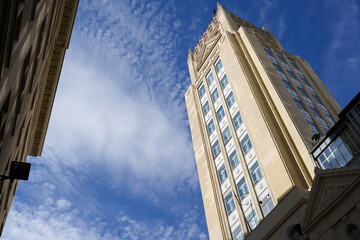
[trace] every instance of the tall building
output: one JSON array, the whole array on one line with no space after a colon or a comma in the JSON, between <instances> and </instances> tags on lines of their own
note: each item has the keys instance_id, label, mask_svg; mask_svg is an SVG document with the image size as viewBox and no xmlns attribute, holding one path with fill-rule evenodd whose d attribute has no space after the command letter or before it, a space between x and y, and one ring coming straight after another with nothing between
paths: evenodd
<instances>
[{"instance_id":1,"label":"tall building","mask_svg":"<svg viewBox=\"0 0 360 240\"><path fill-rule=\"evenodd\" d=\"M65 52L68 47L78 4L78 0L42 0L1 0L0 5L0 175L9 175L9 169L13 161L25 162L28 155L37 156L41 154L62 65ZM0 233L2 232L19 180L11 181L5 180L0 182Z\"/></svg>"},{"instance_id":2,"label":"tall building","mask_svg":"<svg viewBox=\"0 0 360 240\"><path fill-rule=\"evenodd\" d=\"M317 140L326 133L337 120L341 108L306 61L300 57L286 52L271 32L264 28L260 29L227 11L223 6L218 3L218 9L206 31L193 51L189 49L188 64L192 84L185 93L186 102L193 144L210 239L242 239L255 231L258 225L285 197L289 198L289 194L294 191L299 201L312 185L314 178L315 163L310 153Z\"/></svg>"}]
</instances>

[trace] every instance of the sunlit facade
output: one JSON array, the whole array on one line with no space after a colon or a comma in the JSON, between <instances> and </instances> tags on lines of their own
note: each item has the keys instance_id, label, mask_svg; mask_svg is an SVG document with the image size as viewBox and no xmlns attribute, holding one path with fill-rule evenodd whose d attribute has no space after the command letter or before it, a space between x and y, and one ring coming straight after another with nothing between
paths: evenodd
<instances>
[{"instance_id":1,"label":"sunlit facade","mask_svg":"<svg viewBox=\"0 0 360 240\"><path fill-rule=\"evenodd\" d=\"M310 153L318 138L324 136L337 120L340 107L306 61L298 56L292 55L284 50L273 34L264 28L260 29L232 14L218 3L218 9L210 25L193 51L189 50L188 65L192 83L185 95L196 161L210 239L242 239L254 232L261 221L294 189L301 189L307 191L313 184L315 163Z\"/></svg>"}]
</instances>

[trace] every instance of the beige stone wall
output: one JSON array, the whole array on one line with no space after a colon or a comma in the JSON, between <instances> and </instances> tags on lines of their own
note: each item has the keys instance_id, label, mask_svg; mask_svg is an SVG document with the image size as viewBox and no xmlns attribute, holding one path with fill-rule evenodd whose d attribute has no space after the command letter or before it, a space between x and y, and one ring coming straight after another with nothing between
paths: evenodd
<instances>
[{"instance_id":1,"label":"beige stone wall","mask_svg":"<svg viewBox=\"0 0 360 240\"><path fill-rule=\"evenodd\" d=\"M266 30L262 30L233 15L218 3L218 10L216 15L193 52L189 49L188 65L192 83L186 94L186 100L196 160L203 197L210 238L215 239L228 239L224 236L231 236L217 173L212 154L199 96L197 90L202 82L206 82L205 77L211 69L215 74L214 64L218 57L221 59L231 87L264 176L270 190L271 197L275 205L280 201L296 186L306 191L311 186L314 176L314 163L309 153L313 145L311 138L314 134L309 127L298 107L263 49L264 45L294 61L311 84L320 99L329 110L334 121L340 108L310 67L304 60L285 52L275 37ZM229 124L231 135L236 138L234 144L239 156L245 179L248 183L252 182L238 139L233 125ZM237 192L236 186L228 159L224 156L232 191ZM247 228L240 204L236 203L236 207L239 211L242 230L247 235ZM222 154L226 152L217 120L215 124ZM254 207L260 221L264 218L260 206L255 200ZM254 186L248 184L252 199L257 199ZM229 110L225 107L225 113L228 123L232 122ZM222 104L226 106L224 94L219 91ZM214 106L210 104L212 115L216 118ZM214 76L217 83L217 88L220 89L218 76ZM208 86L205 91L209 94Z\"/></svg>"},{"instance_id":2,"label":"beige stone wall","mask_svg":"<svg viewBox=\"0 0 360 240\"><path fill-rule=\"evenodd\" d=\"M211 151L209 151L209 144L204 135L205 127L200 115L202 113L198 102L197 90L192 84L187 91L185 97L193 144L196 162L203 200L207 223L210 239L229 239L231 235L225 214L225 211L220 188L218 182L217 175L211 155Z\"/></svg>"}]
</instances>

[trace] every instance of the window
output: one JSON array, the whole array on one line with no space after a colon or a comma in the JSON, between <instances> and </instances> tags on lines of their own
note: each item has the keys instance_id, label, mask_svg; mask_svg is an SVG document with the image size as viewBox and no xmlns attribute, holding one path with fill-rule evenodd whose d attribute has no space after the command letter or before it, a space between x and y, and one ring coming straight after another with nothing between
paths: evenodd
<instances>
[{"instance_id":1,"label":"window","mask_svg":"<svg viewBox=\"0 0 360 240\"><path fill-rule=\"evenodd\" d=\"M21 29L22 18L23 16L24 2L19 1L18 5L17 14L17 15L15 23L14 35L13 40L19 40L19 37Z\"/></svg>"},{"instance_id":2,"label":"window","mask_svg":"<svg viewBox=\"0 0 360 240\"><path fill-rule=\"evenodd\" d=\"M299 71L298 67L297 66L294 61L289 59L290 64L292 65L294 69Z\"/></svg>"},{"instance_id":3,"label":"window","mask_svg":"<svg viewBox=\"0 0 360 240\"><path fill-rule=\"evenodd\" d=\"M210 107L208 101L206 101L203 107L203 110L205 116L210 110Z\"/></svg>"},{"instance_id":4,"label":"window","mask_svg":"<svg viewBox=\"0 0 360 240\"><path fill-rule=\"evenodd\" d=\"M223 183L227 178L227 174L224 164L222 164L218 171L218 174L220 183Z\"/></svg>"},{"instance_id":5,"label":"window","mask_svg":"<svg viewBox=\"0 0 360 240\"><path fill-rule=\"evenodd\" d=\"M232 169L234 169L239 163L239 158L235 149L230 155L229 158L231 165Z\"/></svg>"},{"instance_id":6,"label":"window","mask_svg":"<svg viewBox=\"0 0 360 240\"><path fill-rule=\"evenodd\" d=\"M231 91L229 95L226 99L229 109L234 103L235 101L235 98L232 91Z\"/></svg>"},{"instance_id":7,"label":"window","mask_svg":"<svg viewBox=\"0 0 360 240\"><path fill-rule=\"evenodd\" d=\"M320 133L319 132L317 128L311 120L310 122L307 118L306 120L307 122L309 127L312 131L314 134Z\"/></svg>"},{"instance_id":8,"label":"window","mask_svg":"<svg viewBox=\"0 0 360 240\"><path fill-rule=\"evenodd\" d=\"M314 100L319 104L321 104L321 102L317 96L315 96L317 95L313 93L311 94Z\"/></svg>"},{"instance_id":9,"label":"window","mask_svg":"<svg viewBox=\"0 0 360 240\"><path fill-rule=\"evenodd\" d=\"M250 170L253 182L255 184L260 180L261 180L263 176L262 173L262 172L259 165L257 161L256 161L254 165L252 166Z\"/></svg>"},{"instance_id":10,"label":"window","mask_svg":"<svg viewBox=\"0 0 360 240\"><path fill-rule=\"evenodd\" d=\"M232 231L233 239L236 240L244 240L244 236L241 228L240 226L241 225L237 226L233 232Z\"/></svg>"},{"instance_id":11,"label":"window","mask_svg":"<svg viewBox=\"0 0 360 240\"><path fill-rule=\"evenodd\" d=\"M205 88L203 84L199 89L198 92L199 92L200 100L205 94Z\"/></svg>"},{"instance_id":12,"label":"window","mask_svg":"<svg viewBox=\"0 0 360 240\"><path fill-rule=\"evenodd\" d=\"M246 182L244 177L243 176L237 185L237 186L239 193L241 201L244 197L246 197L249 192Z\"/></svg>"},{"instance_id":13,"label":"window","mask_svg":"<svg viewBox=\"0 0 360 240\"><path fill-rule=\"evenodd\" d=\"M207 126L208 132L210 136L214 131L215 129L215 126L213 120L214 119L211 119Z\"/></svg>"},{"instance_id":14,"label":"window","mask_svg":"<svg viewBox=\"0 0 360 240\"><path fill-rule=\"evenodd\" d=\"M323 112L327 119L330 123L332 125L334 125L334 122L331 117L329 112L323 111Z\"/></svg>"},{"instance_id":15,"label":"window","mask_svg":"<svg viewBox=\"0 0 360 240\"><path fill-rule=\"evenodd\" d=\"M300 74L300 78L305 85L309 87L311 87L307 80L302 76Z\"/></svg>"},{"instance_id":16,"label":"window","mask_svg":"<svg viewBox=\"0 0 360 240\"><path fill-rule=\"evenodd\" d=\"M320 123L321 127L323 128L324 132L328 132L329 130L328 126Z\"/></svg>"},{"instance_id":17,"label":"window","mask_svg":"<svg viewBox=\"0 0 360 240\"><path fill-rule=\"evenodd\" d=\"M255 212L253 208L251 206L251 211L246 217L247 220L250 226L251 230L254 230L258 224L258 220Z\"/></svg>"},{"instance_id":18,"label":"window","mask_svg":"<svg viewBox=\"0 0 360 240\"><path fill-rule=\"evenodd\" d=\"M274 207L274 205L269 194L268 194L260 201L261 207L265 218L266 215L267 216Z\"/></svg>"},{"instance_id":19,"label":"window","mask_svg":"<svg viewBox=\"0 0 360 240\"><path fill-rule=\"evenodd\" d=\"M264 51L268 54L266 55L273 57L272 53L271 53L270 49L264 46L263 47Z\"/></svg>"},{"instance_id":20,"label":"window","mask_svg":"<svg viewBox=\"0 0 360 240\"><path fill-rule=\"evenodd\" d=\"M217 113L217 117L219 121L219 122L224 118L225 114L225 113L222 106L218 109Z\"/></svg>"},{"instance_id":21,"label":"window","mask_svg":"<svg viewBox=\"0 0 360 240\"><path fill-rule=\"evenodd\" d=\"M291 78L295 79L295 77L293 73L289 70L287 70L287 72Z\"/></svg>"},{"instance_id":22,"label":"window","mask_svg":"<svg viewBox=\"0 0 360 240\"><path fill-rule=\"evenodd\" d=\"M298 86L297 87L298 89L302 96L303 95L305 97L307 97L307 95L302 87Z\"/></svg>"},{"instance_id":23,"label":"window","mask_svg":"<svg viewBox=\"0 0 360 240\"><path fill-rule=\"evenodd\" d=\"M297 105L300 110L306 111L306 110L300 100L296 98L293 98Z\"/></svg>"},{"instance_id":24,"label":"window","mask_svg":"<svg viewBox=\"0 0 360 240\"><path fill-rule=\"evenodd\" d=\"M289 239L292 240L302 240L302 237L301 237L303 234L301 230L301 225L299 224L295 224L297 225L293 226L289 233Z\"/></svg>"},{"instance_id":25,"label":"window","mask_svg":"<svg viewBox=\"0 0 360 240\"><path fill-rule=\"evenodd\" d=\"M242 123L242 121L243 123L239 110L233 118L233 122L234 122L235 129L238 129L239 127Z\"/></svg>"},{"instance_id":26,"label":"window","mask_svg":"<svg viewBox=\"0 0 360 240\"><path fill-rule=\"evenodd\" d=\"M282 63L286 64L286 63L283 57L281 57L283 56L278 53L277 54L276 52L277 56Z\"/></svg>"},{"instance_id":27,"label":"window","mask_svg":"<svg viewBox=\"0 0 360 240\"><path fill-rule=\"evenodd\" d=\"M316 107L310 106L309 106L312 112L316 117L321 118L321 117L315 108Z\"/></svg>"},{"instance_id":28,"label":"window","mask_svg":"<svg viewBox=\"0 0 360 240\"><path fill-rule=\"evenodd\" d=\"M10 99L11 95L11 91L10 91L3 104L0 110L0 154L1 156L1 151L2 149L5 132L5 128L6 126L9 109Z\"/></svg>"},{"instance_id":29,"label":"window","mask_svg":"<svg viewBox=\"0 0 360 240\"><path fill-rule=\"evenodd\" d=\"M215 101L219 98L219 94L217 89L216 87L212 94L212 95L213 102L217 102Z\"/></svg>"},{"instance_id":30,"label":"window","mask_svg":"<svg viewBox=\"0 0 360 240\"><path fill-rule=\"evenodd\" d=\"M225 201L227 213L228 215L235 209L235 205L234 200L232 194L232 192L231 192L225 197Z\"/></svg>"},{"instance_id":31,"label":"window","mask_svg":"<svg viewBox=\"0 0 360 240\"><path fill-rule=\"evenodd\" d=\"M225 73L220 82L221 84L222 89L224 89L228 84L228 79L226 75Z\"/></svg>"},{"instance_id":32,"label":"window","mask_svg":"<svg viewBox=\"0 0 360 240\"><path fill-rule=\"evenodd\" d=\"M224 142L224 144L228 144L227 143L231 138L231 136L232 138L231 133L229 129L229 127L228 125L222 133Z\"/></svg>"},{"instance_id":33,"label":"window","mask_svg":"<svg viewBox=\"0 0 360 240\"><path fill-rule=\"evenodd\" d=\"M220 146L218 142L218 140L216 140L216 142L212 145L212 149L214 158L216 158L219 154L221 151Z\"/></svg>"},{"instance_id":34,"label":"window","mask_svg":"<svg viewBox=\"0 0 360 240\"><path fill-rule=\"evenodd\" d=\"M360 231L358 227L354 224L349 224L346 229L346 233L347 237L348 240L359 240L360 238Z\"/></svg>"},{"instance_id":35,"label":"window","mask_svg":"<svg viewBox=\"0 0 360 240\"><path fill-rule=\"evenodd\" d=\"M215 64L215 68L218 74L222 69L223 67L222 63L220 59L218 59L218 60Z\"/></svg>"},{"instance_id":36,"label":"window","mask_svg":"<svg viewBox=\"0 0 360 240\"><path fill-rule=\"evenodd\" d=\"M341 138L342 137L338 137L334 142L330 144L328 148L319 156L320 163L323 167L324 169L337 168L345 166L353 157L351 150L348 147Z\"/></svg>"},{"instance_id":37,"label":"window","mask_svg":"<svg viewBox=\"0 0 360 240\"><path fill-rule=\"evenodd\" d=\"M273 63L273 65L276 69L277 71L282 73L283 72L280 67L277 63Z\"/></svg>"},{"instance_id":38,"label":"window","mask_svg":"<svg viewBox=\"0 0 360 240\"><path fill-rule=\"evenodd\" d=\"M286 79L287 80L283 79L282 79L288 89L293 90L293 89L288 80Z\"/></svg>"},{"instance_id":39,"label":"window","mask_svg":"<svg viewBox=\"0 0 360 240\"><path fill-rule=\"evenodd\" d=\"M245 155L251 150L252 146L252 144L248 136L248 134L246 134L246 135L241 141L241 145L244 155Z\"/></svg>"},{"instance_id":40,"label":"window","mask_svg":"<svg viewBox=\"0 0 360 240\"><path fill-rule=\"evenodd\" d=\"M207 80L208 85L210 86L214 80L214 78L212 72L210 72L207 76L206 78Z\"/></svg>"}]
</instances>

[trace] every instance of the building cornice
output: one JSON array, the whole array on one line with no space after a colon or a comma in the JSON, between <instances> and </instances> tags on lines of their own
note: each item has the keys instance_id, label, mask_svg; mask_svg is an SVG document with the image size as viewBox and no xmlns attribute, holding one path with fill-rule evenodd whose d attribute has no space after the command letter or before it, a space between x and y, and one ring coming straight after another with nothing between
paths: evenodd
<instances>
[{"instance_id":1,"label":"building cornice","mask_svg":"<svg viewBox=\"0 0 360 240\"><path fill-rule=\"evenodd\" d=\"M46 71L41 82L43 83L39 98L38 108L35 117L35 133L33 134L32 145L29 154L33 156L40 156L41 154L46 134L52 109L56 91L64 58L65 52L68 47L73 27L79 0L66 0L61 8L56 31L54 40L51 44L51 50L46 65Z\"/></svg>"}]
</instances>

